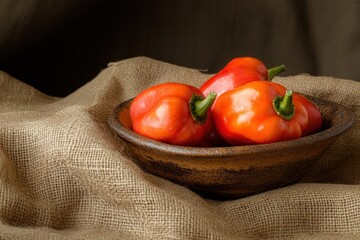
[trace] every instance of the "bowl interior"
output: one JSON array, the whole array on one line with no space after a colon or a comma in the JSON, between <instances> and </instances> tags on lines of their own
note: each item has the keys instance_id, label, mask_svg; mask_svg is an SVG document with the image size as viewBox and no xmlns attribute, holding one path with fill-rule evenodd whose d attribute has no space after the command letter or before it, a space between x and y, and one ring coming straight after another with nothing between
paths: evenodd
<instances>
[{"instance_id":1,"label":"bowl interior","mask_svg":"<svg viewBox=\"0 0 360 240\"><path fill-rule=\"evenodd\" d=\"M266 152L270 145L272 150L300 146L307 144L312 144L330 138L336 137L343 133L351 127L354 121L354 115L349 109L344 106L331 101L303 94L309 99L315 103L323 115L323 128L317 133L297 139L288 141L265 144L250 145L221 147L199 147L177 146L153 140L142 136L132 131L132 123L129 110L133 98L119 104L110 113L108 120L109 125L113 131L117 133L119 137L127 141L133 142L140 146L150 146L161 151L171 152L175 154L196 155L200 154L202 155L221 156L225 154L236 154L248 150L252 152L266 150Z\"/></svg>"}]
</instances>

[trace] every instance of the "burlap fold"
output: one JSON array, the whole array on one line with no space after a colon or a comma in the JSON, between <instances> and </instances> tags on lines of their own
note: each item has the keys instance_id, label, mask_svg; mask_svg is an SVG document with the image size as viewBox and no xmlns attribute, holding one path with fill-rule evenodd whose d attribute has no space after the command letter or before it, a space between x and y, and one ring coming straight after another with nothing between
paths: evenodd
<instances>
[{"instance_id":1,"label":"burlap fold","mask_svg":"<svg viewBox=\"0 0 360 240\"><path fill-rule=\"evenodd\" d=\"M198 86L210 76L196 70L170 64L143 57L137 57L111 64L90 82L64 98L55 98L42 93L3 72L0 73L0 239L360 239L360 189L359 120L355 121L353 127L341 137L311 169L307 175L297 184L233 201L216 201L205 199L186 188L143 172L127 157L121 142L116 139L107 124L107 118L112 108L122 101L133 97L141 90L157 83L171 81L182 82ZM358 120L360 109L360 83L350 80L304 75L289 77L277 77L273 80L293 90L328 99L345 105L352 109Z\"/></svg>"}]
</instances>

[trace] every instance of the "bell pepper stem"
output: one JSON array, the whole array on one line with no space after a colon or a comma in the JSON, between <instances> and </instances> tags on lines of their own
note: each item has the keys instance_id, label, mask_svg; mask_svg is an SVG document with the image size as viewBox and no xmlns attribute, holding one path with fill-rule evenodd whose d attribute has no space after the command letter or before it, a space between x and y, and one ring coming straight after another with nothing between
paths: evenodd
<instances>
[{"instance_id":1,"label":"bell pepper stem","mask_svg":"<svg viewBox=\"0 0 360 240\"><path fill-rule=\"evenodd\" d=\"M281 65L279 66L278 66L271 68L267 70L268 74L269 81L271 81L274 77L282 72L286 71L285 65Z\"/></svg>"},{"instance_id":2,"label":"bell pepper stem","mask_svg":"<svg viewBox=\"0 0 360 240\"><path fill-rule=\"evenodd\" d=\"M196 122L202 124L205 122L207 115L208 112L211 108L216 98L217 94L214 92L210 92L207 97L203 98L204 97L200 96L194 94L189 101L190 111L193 118Z\"/></svg>"},{"instance_id":3,"label":"bell pepper stem","mask_svg":"<svg viewBox=\"0 0 360 240\"><path fill-rule=\"evenodd\" d=\"M290 90L286 90L285 95L283 96L276 96L273 102L273 106L276 113L283 118L287 120L291 120L295 113L295 107L293 103L293 92Z\"/></svg>"}]
</instances>

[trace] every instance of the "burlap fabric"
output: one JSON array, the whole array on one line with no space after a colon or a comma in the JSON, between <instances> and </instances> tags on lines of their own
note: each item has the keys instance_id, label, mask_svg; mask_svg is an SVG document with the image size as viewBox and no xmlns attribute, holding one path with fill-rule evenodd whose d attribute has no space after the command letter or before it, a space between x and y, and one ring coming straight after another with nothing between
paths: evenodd
<instances>
[{"instance_id":1,"label":"burlap fabric","mask_svg":"<svg viewBox=\"0 0 360 240\"><path fill-rule=\"evenodd\" d=\"M356 239L360 238L360 189L359 120L355 121L354 126L336 142L299 183L287 187L232 201L216 201L205 199L186 188L143 172L126 155L122 143L116 139L107 124L107 118L112 108L119 103L134 96L143 89L157 83L170 81L183 82L198 86L210 76L195 70L142 57L138 57L110 64L90 82L64 98L55 98L46 95L3 72L0 75L0 239L7 239ZM351 108L359 119L360 103L360 83L354 81L324 77L314 77L303 74L291 77L276 77L274 81L279 82L293 90L329 99L343 104Z\"/></svg>"}]
</instances>

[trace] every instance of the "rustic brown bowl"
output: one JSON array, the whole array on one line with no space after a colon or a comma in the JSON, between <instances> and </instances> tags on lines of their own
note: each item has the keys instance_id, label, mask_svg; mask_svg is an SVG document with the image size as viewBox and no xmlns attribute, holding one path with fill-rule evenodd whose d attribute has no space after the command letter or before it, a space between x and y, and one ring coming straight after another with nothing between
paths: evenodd
<instances>
[{"instance_id":1,"label":"rustic brown bowl","mask_svg":"<svg viewBox=\"0 0 360 240\"><path fill-rule=\"evenodd\" d=\"M216 199L234 199L289 185L301 179L311 167L335 141L339 136L352 126L354 119L354 114L347 108L336 103L323 99L307 96L318 106L324 118L324 128L318 133L294 140L267 144L221 147L189 147L172 145L149 139L137 134L131 130L131 120L129 114L129 107L131 103L131 99L122 103L115 107L109 116L108 121L110 127L126 144L133 161L145 171L187 187L206 197Z\"/></svg>"}]
</instances>

